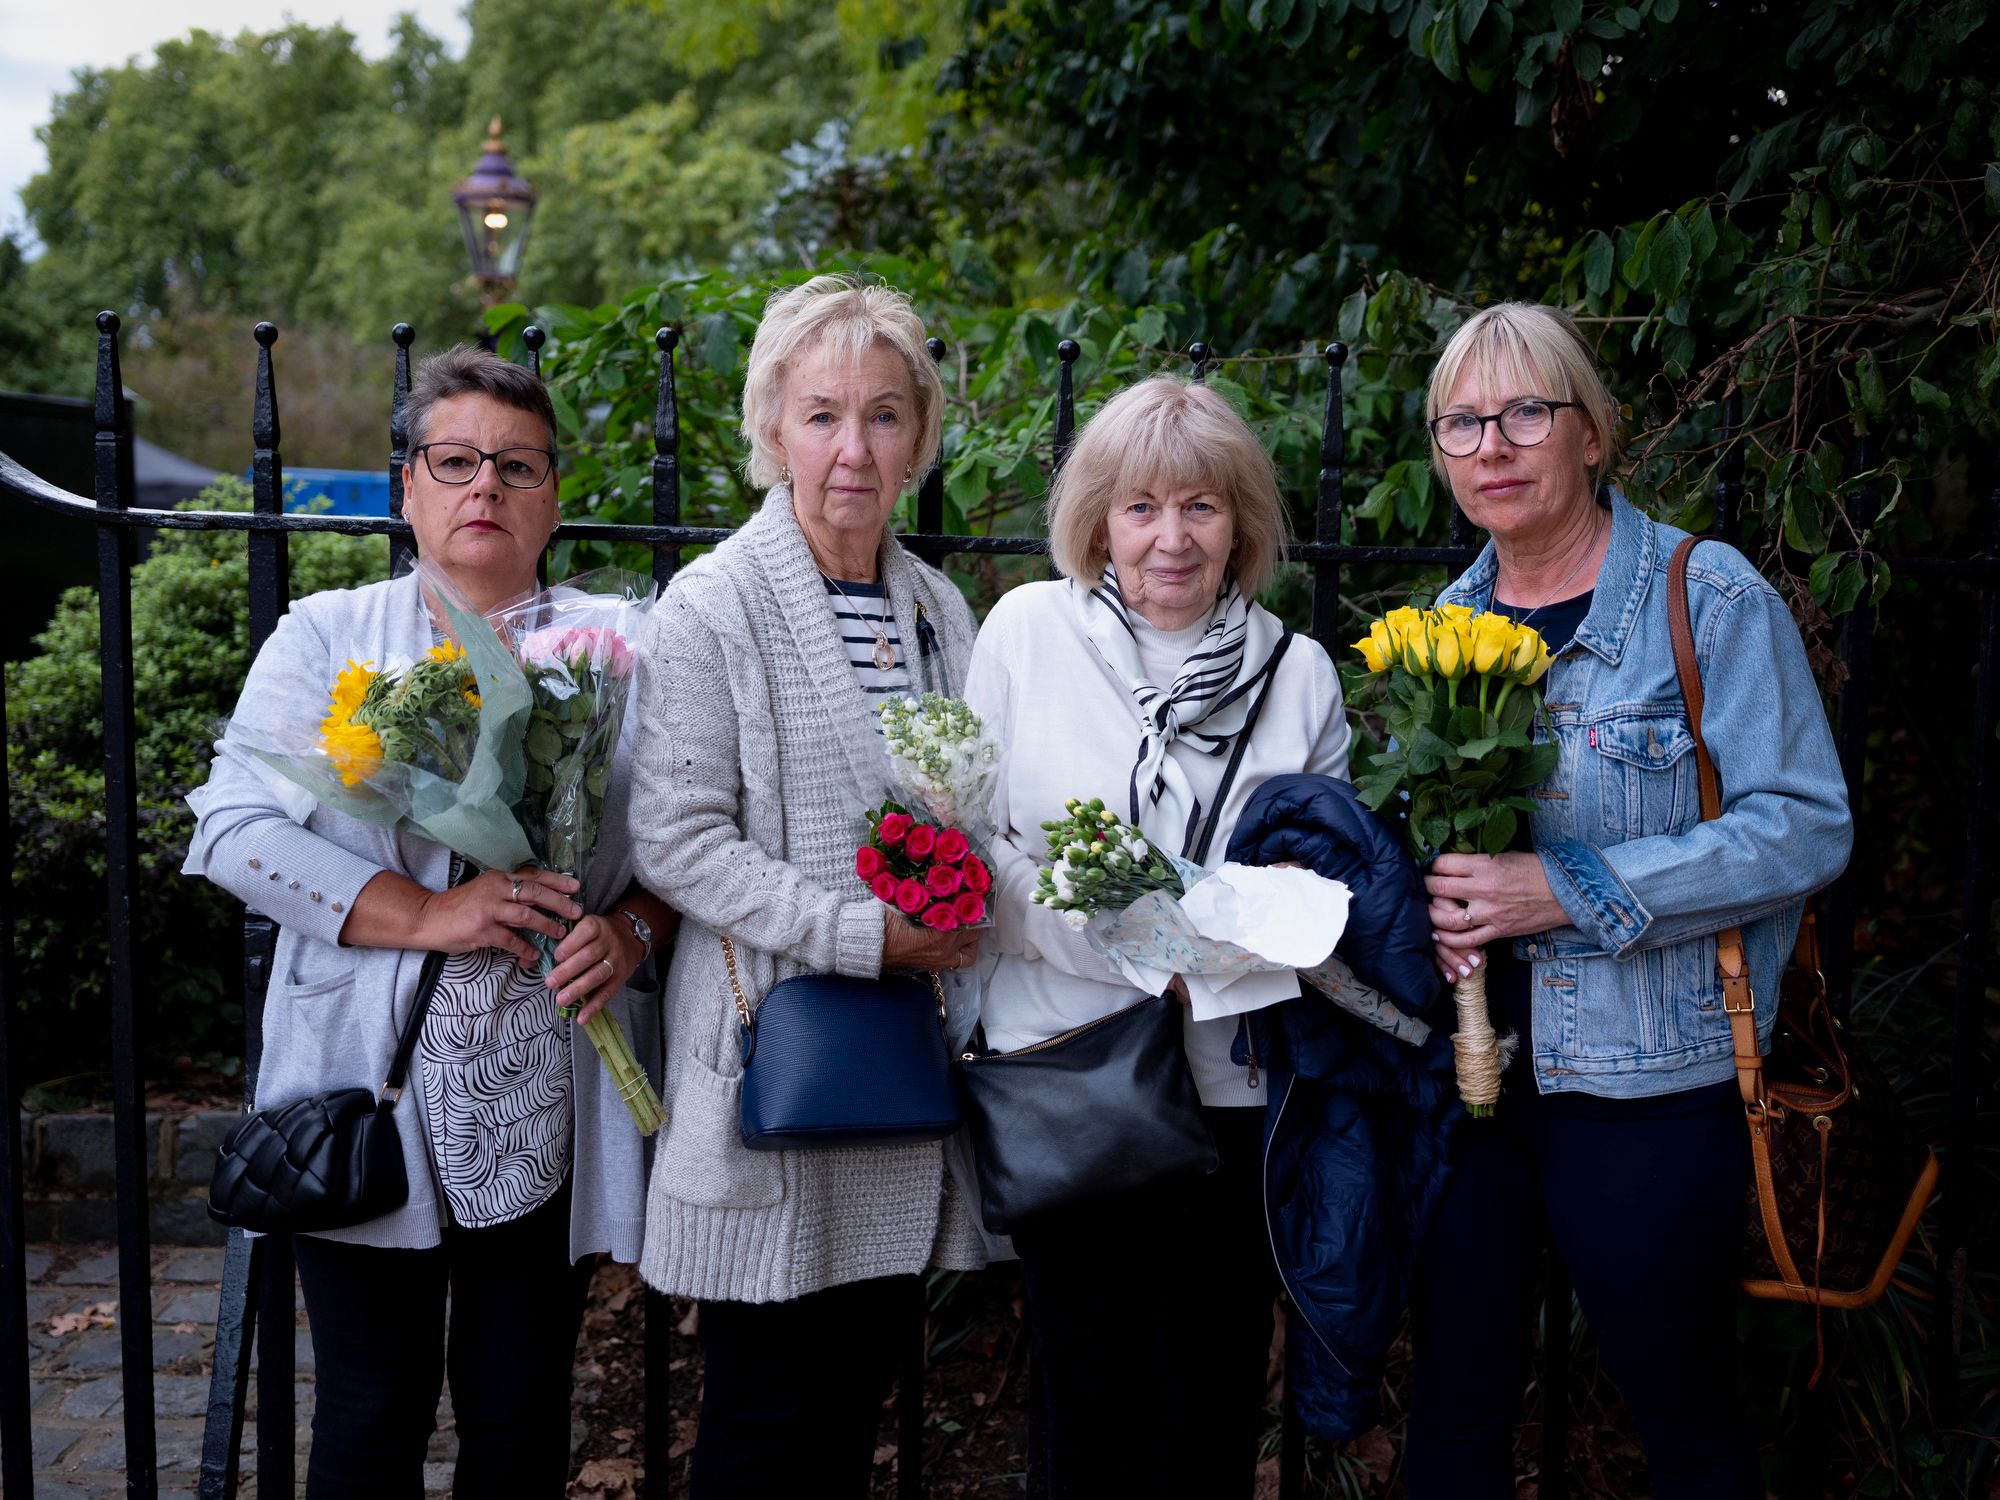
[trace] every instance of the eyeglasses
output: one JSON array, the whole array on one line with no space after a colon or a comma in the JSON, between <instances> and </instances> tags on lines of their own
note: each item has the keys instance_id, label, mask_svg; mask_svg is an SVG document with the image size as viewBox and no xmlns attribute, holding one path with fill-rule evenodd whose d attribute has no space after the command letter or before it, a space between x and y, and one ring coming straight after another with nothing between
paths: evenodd
<instances>
[{"instance_id":1,"label":"eyeglasses","mask_svg":"<svg viewBox=\"0 0 2000 1500\"><path fill-rule=\"evenodd\" d=\"M470 445L447 442L421 444L417 449L433 479L443 484L462 485L473 481L486 459L492 460L500 483L513 488L535 488L547 480L555 455L547 450L519 447L489 453Z\"/></svg>"},{"instance_id":2,"label":"eyeglasses","mask_svg":"<svg viewBox=\"0 0 2000 1500\"><path fill-rule=\"evenodd\" d=\"M1445 455L1455 457L1471 456L1482 444L1486 424L1498 422L1501 434L1509 442L1518 447L1536 446L1546 440L1552 430L1556 411L1567 408L1583 409L1581 402L1526 399L1511 403L1495 414L1485 415L1463 412L1446 413L1427 424L1435 442Z\"/></svg>"}]
</instances>

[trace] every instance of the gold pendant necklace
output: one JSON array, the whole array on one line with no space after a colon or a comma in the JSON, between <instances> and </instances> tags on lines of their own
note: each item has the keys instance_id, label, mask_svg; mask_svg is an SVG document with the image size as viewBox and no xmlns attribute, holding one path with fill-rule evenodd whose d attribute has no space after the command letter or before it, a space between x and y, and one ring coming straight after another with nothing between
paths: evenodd
<instances>
[{"instance_id":1,"label":"gold pendant necklace","mask_svg":"<svg viewBox=\"0 0 2000 1500\"><path fill-rule=\"evenodd\" d=\"M851 597L847 595L839 580L823 573L823 577L849 605L855 616L875 639L872 655L873 664L878 671L887 672L892 671L896 663L895 649L888 637L887 633L861 612ZM888 607L887 589L885 584L883 599L885 613Z\"/></svg>"}]
</instances>

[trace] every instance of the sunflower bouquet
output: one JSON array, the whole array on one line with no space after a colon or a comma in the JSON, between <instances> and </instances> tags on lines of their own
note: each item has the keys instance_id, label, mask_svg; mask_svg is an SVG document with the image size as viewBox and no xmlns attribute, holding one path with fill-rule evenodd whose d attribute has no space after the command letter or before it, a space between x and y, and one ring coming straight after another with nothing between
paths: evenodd
<instances>
[{"instance_id":1,"label":"sunflower bouquet","mask_svg":"<svg viewBox=\"0 0 2000 1500\"><path fill-rule=\"evenodd\" d=\"M1403 799L1405 833L1420 863L1444 852L1497 854L1512 847L1524 816L1535 808L1529 791L1553 771L1559 751L1532 733L1543 706L1539 685L1552 659L1539 633L1500 614L1450 604L1431 609L1403 607L1390 611L1353 645L1368 667L1368 685L1358 701L1380 713L1390 740L1357 775L1354 786L1363 804L1377 811ZM1461 1094L1475 1115L1490 1115L1516 1039L1495 1037L1485 997L1485 968L1479 967L1453 984L1459 1025L1454 1040Z\"/></svg>"},{"instance_id":2,"label":"sunflower bouquet","mask_svg":"<svg viewBox=\"0 0 2000 1500\"><path fill-rule=\"evenodd\" d=\"M559 870L586 884L632 678L631 636L650 603L650 591L625 574L585 575L482 618L434 568L420 563L424 586L452 635L407 667L383 668L350 659L336 675L317 734L301 745L244 744L248 751L330 807L378 826L403 827L445 846L481 868L511 871L530 865ZM664 1109L614 1015L602 1008L584 1027L642 1135L664 1123ZM554 968L557 940L529 931L545 975Z\"/></svg>"}]
</instances>

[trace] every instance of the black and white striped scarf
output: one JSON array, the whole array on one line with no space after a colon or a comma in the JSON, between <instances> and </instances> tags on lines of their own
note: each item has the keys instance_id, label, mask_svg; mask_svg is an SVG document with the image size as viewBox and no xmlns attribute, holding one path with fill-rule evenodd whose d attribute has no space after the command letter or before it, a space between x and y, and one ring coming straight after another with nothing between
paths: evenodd
<instances>
[{"instance_id":1,"label":"black and white striped scarf","mask_svg":"<svg viewBox=\"0 0 2000 1500\"><path fill-rule=\"evenodd\" d=\"M1080 602L1086 632L1104 661L1133 694L1139 712L1141 737L1130 781L1130 821L1155 841L1186 854L1193 848L1204 811L1184 773L1168 752L1179 741L1208 756L1226 756L1255 699L1253 691L1284 631L1280 621L1240 591L1232 574L1226 578L1212 622L1165 690L1147 679L1141 662L1133 613L1121 595L1114 568L1108 564L1101 578Z\"/></svg>"}]
</instances>

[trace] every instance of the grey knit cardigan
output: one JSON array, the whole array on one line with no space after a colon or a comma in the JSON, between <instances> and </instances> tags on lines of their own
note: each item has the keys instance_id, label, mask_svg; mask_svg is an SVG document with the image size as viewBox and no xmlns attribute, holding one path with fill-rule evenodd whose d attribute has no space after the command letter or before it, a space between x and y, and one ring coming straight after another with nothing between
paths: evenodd
<instances>
[{"instance_id":1,"label":"grey knit cardigan","mask_svg":"<svg viewBox=\"0 0 2000 1500\"><path fill-rule=\"evenodd\" d=\"M787 1300L838 1284L941 1265L967 1269L984 1263L978 1230L937 1145L752 1153L739 1142L739 1031L718 934L732 938L743 986L753 1006L777 980L810 971L872 977L880 971L884 909L854 878L859 809L886 787L887 757L787 491L778 487L738 533L679 573L651 615L643 639L630 830L639 879L684 915L665 988L668 1023L668 1120L652 1165L641 1270L649 1284L673 1295L752 1302ZM961 685L976 629L969 608L948 578L910 557L885 529L878 561L907 653L914 654L918 602L937 633L952 690ZM826 1059L865 1076L870 1058Z\"/></svg>"}]
</instances>

